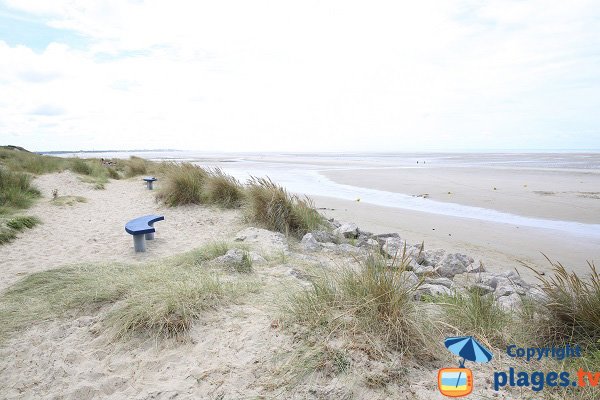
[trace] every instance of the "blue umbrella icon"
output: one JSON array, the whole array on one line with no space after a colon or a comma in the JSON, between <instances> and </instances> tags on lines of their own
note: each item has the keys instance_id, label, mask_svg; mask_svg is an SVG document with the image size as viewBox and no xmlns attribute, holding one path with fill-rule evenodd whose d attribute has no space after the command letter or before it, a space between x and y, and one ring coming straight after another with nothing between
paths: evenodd
<instances>
[{"instance_id":1,"label":"blue umbrella icon","mask_svg":"<svg viewBox=\"0 0 600 400\"><path fill-rule=\"evenodd\" d=\"M481 344L472 336L461 336L457 337L450 337L445 339L444 343L447 349L451 352L461 357L460 368L464 368L464 364L465 360L482 363L489 362L493 357L492 353L487 348ZM457 381L457 387L461 374L460 372Z\"/></svg>"}]
</instances>

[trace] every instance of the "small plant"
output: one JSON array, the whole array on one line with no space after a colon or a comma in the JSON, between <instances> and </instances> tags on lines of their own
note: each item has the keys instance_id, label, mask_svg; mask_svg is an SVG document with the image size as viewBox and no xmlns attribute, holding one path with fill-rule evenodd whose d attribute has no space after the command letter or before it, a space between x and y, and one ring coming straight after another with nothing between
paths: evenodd
<instances>
[{"instance_id":1,"label":"small plant","mask_svg":"<svg viewBox=\"0 0 600 400\"><path fill-rule=\"evenodd\" d=\"M174 206L188 204L200 204L204 202L203 187L205 181L208 176L207 171L197 166L190 163L183 163L179 164L170 164L166 171L165 182L156 197L161 200L166 204L170 206Z\"/></svg>"},{"instance_id":2,"label":"small plant","mask_svg":"<svg viewBox=\"0 0 600 400\"><path fill-rule=\"evenodd\" d=\"M207 203L214 204L227 208L236 208L241 206L244 196L244 191L242 185L233 177L224 173L220 168L214 168L216 169L209 170L203 184L203 198Z\"/></svg>"},{"instance_id":3,"label":"small plant","mask_svg":"<svg viewBox=\"0 0 600 400\"><path fill-rule=\"evenodd\" d=\"M79 196L59 196L52 200L52 204L59 206L71 206L77 203L84 203L87 201L85 197Z\"/></svg>"},{"instance_id":4,"label":"small plant","mask_svg":"<svg viewBox=\"0 0 600 400\"><path fill-rule=\"evenodd\" d=\"M147 173L148 165L148 161L142 158L134 156L131 156L129 160L127 160L125 170L125 175L128 177L132 177L145 174ZM117 179L119 178L114 178Z\"/></svg>"},{"instance_id":5,"label":"small plant","mask_svg":"<svg viewBox=\"0 0 600 400\"><path fill-rule=\"evenodd\" d=\"M14 230L4 229L0 228L0 244L5 244L10 242L15 239L16 239L16 234Z\"/></svg>"},{"instance_id":6,"label":"small plant","mask_svg":"<svg viewBox=\"0 0 600 400\"><path fill-rule=\"evenodd\" d=\"M82 159L76 158L74 158L71 164L71 170L76 173L84 175L92 175L93 169L91 165L86 161Z\"/></svg>"},{"instance_id":7,"label":"small plant","mask_svg":"<svg viewBox=\"0 0 600 400\"><path fill-rule=\"evenodd\" d=\"M13 172L6 169L0 165L0 207L23 209L30 207L34 199L40 197L40 192L32 185L30 175L20 172Z\"/></svg>"},{"instance_id":8,"label":"small plant","mask_svg":"<svg viewBox=\"0 0 600 400\"><path fill-rule=\"evenodd\" d=\"M241 263L235 265L234 267L237 272L244 273L251 273L253 270L253 263L251 255L246 251L244 251L242 257Z\"/></svg>"},{"instance_id":9,"label":"small plant","mask_svg":"<svg viewBox=\"0 0 600 400\"><path fill-rule=\"evenodd\" d=\"M56 188L52 190L52 196L53 200L56 200L58 197L58 188L57 190Z\"/></svg>"},{"instance_id":10,"label":"small plant","mask_svg":"<svg viewBox=\"0 0 600 400\"><path fill-rule=\"evenodd\" d=\"M22 231L25 229L30 229L41 223L40 219L36 217L30 216L21 216L11 219L5 224L10 228L16 231Z\"/></svg>"}]
</instances>

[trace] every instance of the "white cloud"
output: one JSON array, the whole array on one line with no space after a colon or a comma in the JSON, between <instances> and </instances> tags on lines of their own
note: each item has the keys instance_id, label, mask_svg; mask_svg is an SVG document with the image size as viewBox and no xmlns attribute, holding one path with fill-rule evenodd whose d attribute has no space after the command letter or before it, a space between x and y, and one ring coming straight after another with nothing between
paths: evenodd
<instances>
[{"instance_id":1,"label":"white cloud","mask_svg":"<svg viewBox=\"0 0 600 400\"><path fill-rule=\"evenodd\" d=\"M545 145L564 147L600 147L598 126L600 47L599 7L590 1L552 2L529 1L451 2L300 2L235 1L213 2L157 1L108 1L96 2L9 0L8 6L45 18L52 27L70 29L89 38L89 47L78 50L55 42L38 54L23 46L11 47L0 40L0 143L12 139L8 134L18 134L22 144L35 149L175 147L204 150L400 150L422 148L538 147ZM65 112L31 116L31 111L50 106Z\"/></svg>"}]
</instances>

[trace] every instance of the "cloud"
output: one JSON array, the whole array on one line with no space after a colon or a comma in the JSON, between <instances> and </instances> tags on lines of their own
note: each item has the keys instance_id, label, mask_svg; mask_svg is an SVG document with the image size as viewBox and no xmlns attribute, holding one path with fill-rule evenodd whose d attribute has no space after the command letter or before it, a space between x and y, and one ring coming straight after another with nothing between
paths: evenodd
<instances>
[{"instance_id":1,"label":"cloud","mask_svg":"<svg viewBox=\"0 0 600 400\"><path fill-rule=\"evenodd\" d=\"M61 115L65 113L65 111L63 108L52 105L46 104L45 105L41 105L35 108L31 111L29 113L30 115L49 116L56 116Z\"/></svg>"},{"instance_id":2,"label":"cloud","mask_svg":"<svg viewBox=\"0 0 600 400\"><path fill-rule=\"evenodd\" d=\"M122 1L84 2L74 6L70 0L51 1L9 0L8 6L43 20L48 26L88 38L84 48L56 42L37 52L27 47L0 43L0 62L0 112L8 131L19 132L37 149L66 148L138 148L141 138L154 146L212 150L398 150L527 146L532 147L600 147L598 107L600 103L600 8L590 1L552 2L533 1L383 2L372 4L350 1L292 3L259 1L201 2ZM57 125L40 127L41 122L29 114L41 104L60 104L63 112L52 116ZM85 142L76 133L87 132Z\"/></svg>"}]
</instances>

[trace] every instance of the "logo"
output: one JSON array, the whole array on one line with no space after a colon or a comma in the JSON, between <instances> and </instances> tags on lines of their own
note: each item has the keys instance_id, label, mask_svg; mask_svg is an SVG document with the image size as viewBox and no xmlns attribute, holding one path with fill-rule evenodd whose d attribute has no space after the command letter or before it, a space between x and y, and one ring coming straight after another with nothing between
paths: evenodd
<instances>
[{"instance_id":1,"label":"logo","mask_svg":"<svg viewBox=\"0 0 600 400\"><path fill-rule=\"evenodd\" d=\"M473 362L484 363L488 362L493 358L492 353L472 336L462 336L460 337L448 337L444 342L446 348L452 353L460 357L459 368L443 368L438 371L438 387L440 391L444 396L453 397L460 397L465 396L471 393L473 389L473 376L472 371L464 366L466 359Z\"/></svg>"}]
</instances>

